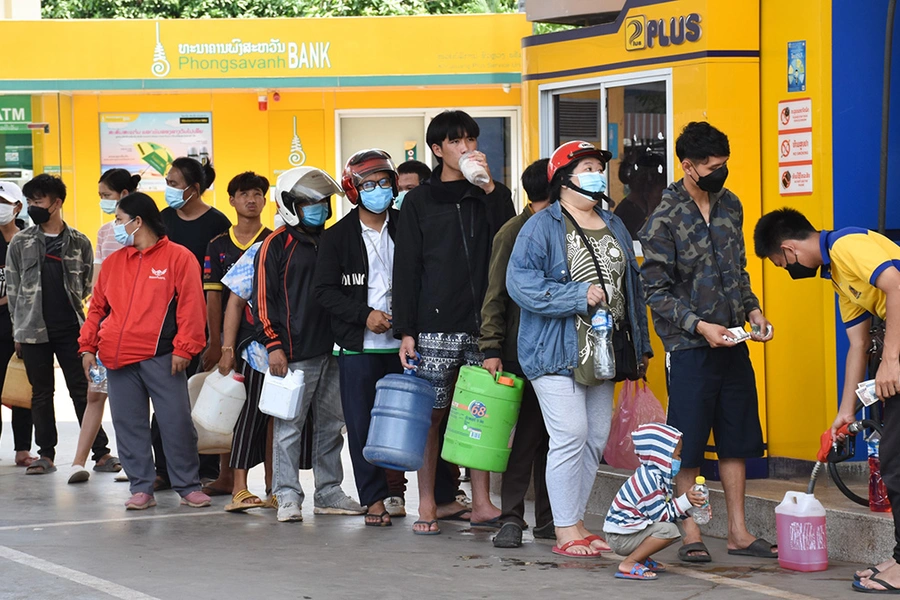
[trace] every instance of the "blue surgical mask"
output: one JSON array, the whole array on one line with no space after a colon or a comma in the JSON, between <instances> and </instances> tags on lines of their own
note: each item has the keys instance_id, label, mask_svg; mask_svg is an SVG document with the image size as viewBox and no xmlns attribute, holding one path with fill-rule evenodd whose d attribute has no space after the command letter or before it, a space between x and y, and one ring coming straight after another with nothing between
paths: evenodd
<instances>
[{"instance_id":1,"label":"blue surgical mask","mask_svg":"<svg viewBox=\"0 0 900 600\"><path fill-rule=\"evenodd\" d=\"M596 172L584 172L577 175L578 179L578 186L589 193L596 193L598 192L606 194L607 190L607 183L606 178L602 173Z\"/></svg>"},{"instance_id":2,"label":"blue surgical mask","mask_svg":"<svg viewBox=\"0 0 900 600\"><path fill-rule=\"evenodd\" d=\"M186 202L186 201L183 197L184 190L180 190L176 188L167 185L165 192L165 200L168 206L176 210L180 209Z\"/></svg>"},{"instance_id":3,"label":"blue surgical mask","mask_svg":"<svg viewBox=\"0 0 900 600\"><path fill-rule=\"evenodd\" d=\"M391 188L385 189L377 186L374 190L370 191L361 190L360 195L360 199L364 207L371 212L375 214L381 214L390 206L393 200L393 192Z\"/></svg>"},{"instance_id":4,"label":"blue surgical mask","mask_svg":"<svg viewBox=\"0 0 900 600\"><path fill-rule=\"evenodd\" d=\"M116 211L118 203L118 200L110 199L100 199L100 207L103 212L107 214L114 214Z\"/></svg>"},{"instance_id":5,"label":"blue surgical mask","mask_svg":"<svg viewBox=\"0 0 900 600\"><path fill-rule=\"evenodd\" d=\"M303 216L300 223L309 227L318 227L323 225L327 219L328 204L326 202L323 202L308 206L302 207Z\"/></svg>"},{"instance_id":6,"label":"blue surgical mask","mask_svg":"<svg viewBox=\"0 0 900 600\"><path fill-rule=\"evenodd\" d=\"M394 208L399 211L403 202L408 192L408 191L404 190L399 193L394 201Z\"/></svg>"},{"instance_id":7,"label":"blue surgical mask","mask_svg":"<svg viewBox=\"0 0 900 600\"><path fill-rule=\"evenodd\" d=\"M114 236L116 241L120 244L127 247L134 245L134 234L141 228L139 227L133 232L129 234L126 230L126 226L134 221L134 219L123 224L114 224Z\"/></svg>"},{"instance_id":8,"label":"blue surgical mask","mask_svg":"<svg viewBox=\"0 0 900 600\"><path fill-rule=\"evenodd\" d=\"M682 463L681 459L673 459L672 462L671 472L672 470L671 476L674 477L678 474L681 468Z\"/></svg>"}]
</instances>

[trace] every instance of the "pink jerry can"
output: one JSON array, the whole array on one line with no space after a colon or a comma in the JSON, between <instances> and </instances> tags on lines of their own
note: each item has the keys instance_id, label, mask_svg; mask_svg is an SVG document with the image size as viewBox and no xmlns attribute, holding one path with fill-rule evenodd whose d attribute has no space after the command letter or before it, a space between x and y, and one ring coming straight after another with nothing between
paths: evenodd
<instances>
[{"instance_id":1,"label":"pink jerry can","mask_svg":"<svg viewBox=\"0 0 900 600\"><path fill-rule=\"evenodd\" d=\"M782 502L775 508L779 562L781 567L797 571L808 572L827 570L828 565L827 535L826 526L826 511L820 502L811 494L796 492L787 492Z\"/></svg>"}]
</instances>

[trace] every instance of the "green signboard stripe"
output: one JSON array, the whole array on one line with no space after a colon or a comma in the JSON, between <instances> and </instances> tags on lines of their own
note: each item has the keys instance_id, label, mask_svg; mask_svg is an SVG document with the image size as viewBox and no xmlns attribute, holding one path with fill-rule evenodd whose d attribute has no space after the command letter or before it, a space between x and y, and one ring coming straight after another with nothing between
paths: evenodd
<instances>
[{"instance_id":1,"label":"green signboard stripe","mask_svg":"<svg viewBox=\"0 0 900 600\"><path fill-rule=\"evenodd\" d=\"M520 84L522 79L520 73L482 73L476 74L393 75L381 76L311 77L237 78L202 79L194 78L177 79L67 80L0 80L0 91L98 91L196 89L244 89L280 87L284 89L297 88L385 87L400 87L434 85L474 85L497 84Z\"/></svg>"}]
</instances>

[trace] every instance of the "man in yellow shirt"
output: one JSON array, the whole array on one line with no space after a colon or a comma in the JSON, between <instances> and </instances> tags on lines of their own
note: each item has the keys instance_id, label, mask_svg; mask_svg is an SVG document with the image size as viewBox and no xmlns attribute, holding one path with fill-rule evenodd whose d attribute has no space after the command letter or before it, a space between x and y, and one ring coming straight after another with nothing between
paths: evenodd
<instances>
[{"instance_id":1,"label":"man in yellow shirt","mask_svg":"<svg viewBox=\"0 0 900 600\"><path fill-rule=\"evenodd\" d=\"M834 231L817 231L801 213L793 209L784 208L764 215L756 225L754 236L756 254L787 270L793 279L813 277L821 267L820 277L830 280L838 296L841 315L850 343L845 366L845 378L840 407L832 428L833 436L839 427L854 420L857 384L865 379L868 350L871 346L871 328L873 314L886 322L882 358L875 377L877 396L885 402L884 418L885 430L880 446L881 469L893 510L896 543L892 558L857 573L859 580L853 584L858 591L891 592L900 589L900 453L900 246L876 232L858 228L847 228Z\"/></svg>"}]
</instances>

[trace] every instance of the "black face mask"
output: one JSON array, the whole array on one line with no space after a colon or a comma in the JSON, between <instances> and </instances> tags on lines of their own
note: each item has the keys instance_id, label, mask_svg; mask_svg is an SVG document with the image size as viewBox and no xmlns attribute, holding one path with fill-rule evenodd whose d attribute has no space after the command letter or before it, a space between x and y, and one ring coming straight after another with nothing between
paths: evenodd
<instances>
[{"instance_id":1,"label":"black face mask","mask_svg":"<svg viewBox=\"0 0 900 600\"><path fill-rule=\"evenodd\" d=\"M38 206L28 206L28 214L30 218L35 224L40 225L48 222L51 215L50 211L46 208Z\"/></svg>"},{"instance_id":2,"label":"black face mask","mask_svg":"<svg viewBox=\"0 0 900 600\"><path fill-rule=\"evenodd\" d=\"M720 192L724 186L726 180L728 176L728 171L727 164L723 164L720 168L710 173L695 180L695 182L699 188L703 191L714 194ZM696 167L694 167L695 171L696 173Z\"/></svg>"},{"instance_id":3,"label":"black face mask","mask_svg":"<svg viewBox=\"0 0 900 600\"><path fill-rule=\"evenodd\" d=\"M818 271L818 267L809 267L801 264L795 255L795 262L791 263L787 262L786 254L783 249L783 254L785 258L785 267L792 279L796 280L815 277Z\"/></svg>"}]
</instances>

